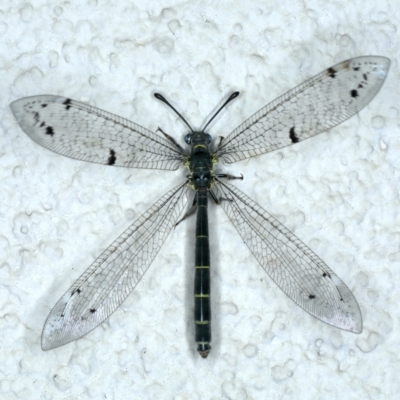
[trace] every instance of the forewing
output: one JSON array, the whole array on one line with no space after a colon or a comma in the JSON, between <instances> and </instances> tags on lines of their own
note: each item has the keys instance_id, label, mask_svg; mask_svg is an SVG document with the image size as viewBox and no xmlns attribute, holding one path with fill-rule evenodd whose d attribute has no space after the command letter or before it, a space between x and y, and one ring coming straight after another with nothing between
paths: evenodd
<instances>
[{"instance_id":1,"label":"forewing","mask_svg":"<svg viewBox=\"0 0 400 400\"><path fill-rule=\"evenodd\" d=\"M215 188L216 194L223 199L221 204L240 235L260 264L276 284L297 304L312 315L327 323L342 329L358 333L362 332L362 316L357 302L352 293L340 279L319 257L278 221L243 193L235 187L224 182L218 181Z\"/></svg>"},{"instance_id":2,"label":"forewing","mask_svg":"<svg viewBox=\"0 0 400 400\"><path fill-rule=\"evenodd\" d=\"M101 164L127 167L169 170L176 170L185 159L185 154L181 154L175 146L169 141L128 120L91 106L68 98L49 95L40 95L20 99L14 102L10 106L21 128L36 142L44 147L57 153L71 158Z\"/></svg>"},{"instance_id":3,"label":"forewing","mask_svg":"<svg viewBox=\"0 0 400 400\"><path fill-rule=\"evenodd\" d=\"M326 70L286 93L261 109L238 127L224 139L221 145L216 152L216 157L223 160L227 163L231 163L278 149L305 140L339 124L354 115L370 102L382 86L388 71L390 63L389 59L377 56L365 56L351 59L340 63Z\"/></svg>"},{"instance_id":4,"label":"forewing","mask_svg":"<svg viewBox=\"0 0 400 400\"><path fill-rule=\"evenodd\" d=\"M154 259L171 230L174 226L187 202L188 185L186 181L167 193L139 218L116 240L102 253L56 304L50 313L43 328L42 339L42 350L48 350L63 345L84 335L99 325L115 311L135 287Z\"/></svg>"}]
</instances>

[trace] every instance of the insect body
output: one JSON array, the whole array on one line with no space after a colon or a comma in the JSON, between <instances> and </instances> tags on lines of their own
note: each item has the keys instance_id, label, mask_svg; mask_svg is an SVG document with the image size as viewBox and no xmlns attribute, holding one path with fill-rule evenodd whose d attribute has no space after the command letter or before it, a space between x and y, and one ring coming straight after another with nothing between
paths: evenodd
<instances>
[{"instance_id":1,"label":"insect body","mask_svg":"<svg viewBox=\"0 0 400 400\"><path fill-rule=\"evenodd\" d=\"M297 304L312 315L333 326L356 333L362 332L362 319L359 307L352 293L334 272L311 250L277 220L226 180L240 178L225 174L214 174L214 164L221 160L228 164L297 143L335 126L354 115L374 97L384 82L390 63L387 58L375 56L364 56L344 61L326 70L293 89L261 109L219 142L216 151L211 151L212 137L204 131L189 133L184 139L191 147L190 153L165 134L164 138L134 123L86 104L63 97L46 95L23 98L11 104L12 110L22 128L34 141L55 152L76 159L114 166L174 170L184 164L189 170L188 178L163 196L104 251L61 298L49 314L42 332L42 348L46 350L63 345L84 335L102 323L126 298L135 287L154 259L172 228L196 210L195 287L194 315L197 349L202 357L207 357L211 347L210 262L207 209L209 196L222 207L259 263L279 287ZM187 196L190 189L196 190L192 208L180 219L187 204ZM236 91L218 111L236 96ZM157 98L169 104L161 95L156 94Z\"/></svg>"},{"instance_id":2,"label":"insect body","mask_svg":"<svg viewBox=\"0 0 400 400\"><path fill-rule=\"evenodd\" d=\"M197 346L197 350L203 358L207 357L211 349L211 314L210 291L210 260L208 226L208 193L211 193L217 204L220 204L211 190L215 183L215 178L213 170L214 165L217 161L210 151L208 145L213 141L209 134L203 132L193 132L191 133L187 134L185 138L186 143L191 145L191 153L185 164L190 172L188 183L189 187L196 190L192 211L197 210L196 229L195 258L194 312L195 326L195 335ZM237 96L239 92L235 92L217 112L214 116L231 100ZM176 111L160 94L155 94L155 96L169 105ZM180 146L176 144L177 148L181 150ZM187 213L184 218L191 214Z\"/></svg>"},{"instance_id":3,"label":"insect body","mask_svg":"<svg viewBox=\"0 0 400 400\"><path fill-rule=\"evenodd\" d=\"M212 157L208 147L208 136L202 132L196 132L191 135L190 139L192 146L192 150L189 167L192 172L190 179L190 183L197 192L195 200L197 204L196 232L195 253L195 278L194 303L195 335L197 346L197 350L202 357L207 357L210 351L211 335L210 274L210 261L207 208L208 204L208 192L214 182Z\"/></svg>"}]
</instances>

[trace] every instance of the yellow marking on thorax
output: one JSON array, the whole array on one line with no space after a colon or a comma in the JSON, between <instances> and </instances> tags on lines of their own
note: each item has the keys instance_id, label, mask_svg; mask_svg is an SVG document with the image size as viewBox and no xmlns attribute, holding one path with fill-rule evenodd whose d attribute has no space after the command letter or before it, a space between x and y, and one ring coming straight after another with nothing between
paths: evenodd
<instances>
[{"instance_id":1,"label":"yellow marking on thorax","mask_svg":"<svg viewBox=\"0 0 400 400\"><path fill-rule=\"evenodd\" d=\"M204 144L198 144L194 146L193 149L194 150L198 148L199 147L208 149L206 148L208 147Z\"/></svg>"}]
</instances>

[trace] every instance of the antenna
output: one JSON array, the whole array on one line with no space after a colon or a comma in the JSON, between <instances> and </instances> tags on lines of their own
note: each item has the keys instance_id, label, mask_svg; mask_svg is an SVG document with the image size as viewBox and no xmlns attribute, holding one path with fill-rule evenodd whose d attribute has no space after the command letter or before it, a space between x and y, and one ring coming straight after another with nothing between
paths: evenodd
<instances>
[{"instance_id":1,"label":"antenna","mask_svg":"<svg viewBox=\"0 0 400 400\"><path fill-rule=\"evenodd\" d=\"M231 95L219 109L209 121L203 129L202 132L204 132L207 127L218 114L228 103L237 97L238 97L239 93L238 90Z\"/></svg>"},{"instance_id":2,"label":"antenna","mask_svg":"<svg viewBox=\"0 0 400 400\"><path fill-rule=\"evenodd\" d=\"M154 93L154 96L158 99L166 104L172 109L173 109L178 116L182 119L189 128L193 134L194 131L188 123L178 111L165 99L162 95L158 93Z\"/></svg>"}]
</instances>

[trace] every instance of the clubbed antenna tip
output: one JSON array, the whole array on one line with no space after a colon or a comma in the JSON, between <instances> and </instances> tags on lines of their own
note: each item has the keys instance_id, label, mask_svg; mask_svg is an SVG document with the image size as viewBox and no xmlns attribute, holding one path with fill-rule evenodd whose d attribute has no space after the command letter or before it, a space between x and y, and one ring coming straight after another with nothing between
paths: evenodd
<instances>
[{"instance_id":1,"label":"clubbed antenna tip","mask_svg":"<svg viewBox=\"0 0 400 400\"><path fill-rule=\"evenodd\" d=\"M234 99L239 96L239 92L237 91L233 93L229 96L229 97L225 102L218 110L205 126L202 131L203 133L207 127L212 121L226 105Z\"/></svg>"},{"instance_id":2,"label":"clubbed antenna tip","mask_svg":"<svg viewBox=\"0 0 400 400\"><path fill-rule=\"evenodd\" d=\"M154 96L159 100L163 102L168 105L171 109L173 109L176 114L182 119L192 132L193 132L193 130L186 120L183 117L162 95L158 93L154 93Z\"/></svg>"}]
</instances>

